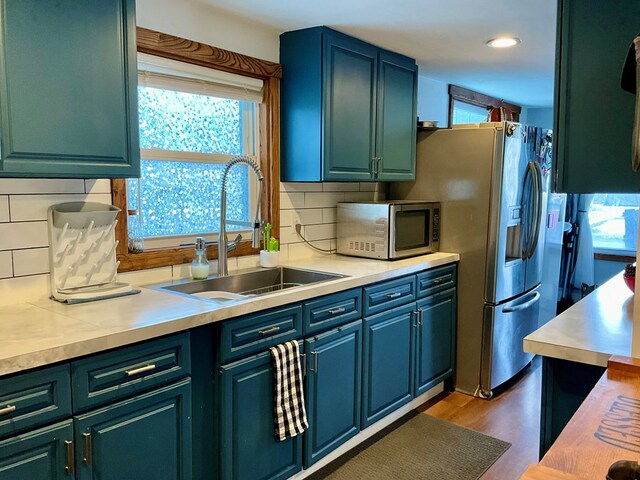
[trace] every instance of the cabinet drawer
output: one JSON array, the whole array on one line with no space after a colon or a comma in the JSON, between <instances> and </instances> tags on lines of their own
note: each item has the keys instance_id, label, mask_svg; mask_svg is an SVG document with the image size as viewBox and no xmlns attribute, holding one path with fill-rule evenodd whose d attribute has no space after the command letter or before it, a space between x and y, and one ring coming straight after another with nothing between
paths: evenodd
<instances>
[{"instance_id":1,"label":"cabinet drawer","mask_svg":"<svg viewBox=\"0 0 640 480\"><path fill-rule=\"evenodd\" d=\"M361 289L354 289L326 296L314 301L304 303L303 310L303 331L305 336L318 333L362 317L362 300Z\"/></svg>"},{"instance_id":2,"label":"cabinet drawer","mask_svg":"<svg viewBox=\"0 0 640 480\"><path fill-rule=\"evenodd\" d=\"M69 369L68 365L61 365L3 379L0 383L0 437L6 436L47 423L70 416L71 412L71 390Z\"/></svg>"},{"instance_id":3,"label":"cabinet drawer","mask_svg":"<svg viewBox=\"0 0 640 480\"><path fill-rule=\"evenodd\" d=\"M119 349L71 363L72 372L74 411L82 410L109 402L190 375L190 348L188 332L143 344Z\"/></svg>"},{"instance_id":4,"label":"cabinet drawer","mask_svg":"<svg viewBox=\"0 0 640 480\"><path fill-rule=\"evenodd\" d=\"M456 287L457 273L456 265L454 264L428 270L417 275L417 290L418 298L422 298L448 289Z\"/></svg>"},{"instance_id":5,"label":"cabinet drawer","mask_svg":"<svg viewBox=\"0 0 640 480\"><path fill-rule=\"evenodd\" d=\"M414 275L410 275L399 279L381 283L364 289L364 316L368 316L415 300L416 296L416 284Z\"/></svg>"},{"instance_id":6,"label":"cabinet drawer","mask_svg":"<svg viewBox=\"0 0 640 480\"><path fill-rule=\"evenodd\" d=\"M268 311L257 315L251 315L228 321L222 323L221 332L221 363L259 352L277 344L294 339L302 335L302 305L296 305Z\"/></svg>"}]
</instances>

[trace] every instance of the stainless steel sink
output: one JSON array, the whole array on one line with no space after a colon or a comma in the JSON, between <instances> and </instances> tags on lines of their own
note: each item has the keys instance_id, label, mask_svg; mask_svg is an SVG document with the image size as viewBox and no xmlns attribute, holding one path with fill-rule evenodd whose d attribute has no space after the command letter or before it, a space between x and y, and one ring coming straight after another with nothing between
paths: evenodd
<instances>
[{"instance_id":1,"label":"stainless steel sink","mask_svg":"<svg viewBox=\"0 0 640 480\"><path fill-rule=\"evenodd\" d=\"M250 271L224 277L217 277L200 281L187 281L158 286L157 288L173 292L198 296L222 302L237 300L252 296L269 294L285 289L331 280L344 277L343 275L286 267L273 268Z\"/></svg>"}]
</instances>

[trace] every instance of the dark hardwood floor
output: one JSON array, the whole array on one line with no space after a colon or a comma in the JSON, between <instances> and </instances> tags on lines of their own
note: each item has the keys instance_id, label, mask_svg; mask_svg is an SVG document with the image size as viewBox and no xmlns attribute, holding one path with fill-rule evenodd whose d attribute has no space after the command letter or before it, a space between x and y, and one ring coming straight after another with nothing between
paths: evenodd
<instances>
[{"instance_id":1,"label":"dark hardwood floor","mask_svg":"<svg viewBox=\"0 0 640 480\"><path fill-rule=\"evenodd\" d=\"M476 398L457 392L445 392L417 408L431 415L511 443L512 445L483 476L481 480L517 480L529 464L538 463L541 370L541 358L535 358L531 365L522 372L489 400Z\"/></svg>"}]
</instances>

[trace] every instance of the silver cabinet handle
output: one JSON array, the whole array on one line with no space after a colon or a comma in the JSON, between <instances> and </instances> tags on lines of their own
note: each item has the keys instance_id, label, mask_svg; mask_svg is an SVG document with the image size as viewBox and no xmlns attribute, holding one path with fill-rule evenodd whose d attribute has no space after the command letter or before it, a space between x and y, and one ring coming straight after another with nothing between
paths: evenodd
<instances>
[{"instance_id":1,"label":"silver cabinet handle","mask_svg":"<svg viewBox=\"0 0 640 480\"><path fill-rule=\"evenodd\" d=\"M422 310L418 310L418 325L421 326L423 325L423 315L424 311Z\"/></svg>"},{"instance_id":2,"label":"silver cabinet handle","mask_svg":"<svg viewBox=\"0 0 640 480\"><path fill-rule=\"evenodd\" d=\"M157 366L154 364L150 364L145 366L131 370L125 371L126 376L129 377L154 370Z\"/></svg>"},{"instance_id":3,"label":"silver cabinet handle","mask_svg":"<svg viewBox=\"0 0 640 480\"><path fill-rule=\"evenodd\" d=\"M318 353L315 351L311 352L311 354L313 357L313 368L309 367L309 371L312 372L317 373L318 363Z\"/></svg>"},{"instance_id":4,"label":"silver cabinet handle","mask_svg":"<svg viewBox=\"0 0 640 480\"><path fill-rule=\"evenodd\" d=\"M421 311L413 311L415 312L411 312L413 316L413 325L411 325L415 328L417 328L418 324L418 320L420 312Z\"/></svg>"},{"instance_id":5,"label":"silver cabinet handle","mask_svg":"<svg viewBox=\"0 0 640 480\"><path fill-rule=\"evenodd\" d=\"M272 327L265 330L260 330L257 332L261 335L267 335L278 332L280 329L280 327L278 326L272 326Z\"/></svg>"},{"instance_id":6,"label":"silver cabinet handle","mask_svg":"<svg viewBox=\"0 0 640 480\"><path fill-rule=\"evenodd\" d=\"M402 296L402 293L398 292L393 292L395 293L390 293L386 294L386 297L390 299L398 298L398 297Z\"/></svg>"},{"instance_id":7,"label":"silver cabinet handle","mask_svg":"<svg viewBox=\"0 0 640 480\"><path fill-rule=\"evenodd\" d=\"M443 278L437 278L432 281L436 284L436 285L441 283L445 281Z\"/></svg>"},{"instance_id":8,"label":"silver cabinet handle","mask_svg":"<svg viewBox=\"0 0 640 480\"><path fill-rule=\"evenodd\" d=\"M84 446L84 456L83 460L86 465L90 465L91 463L91 452L92 448L91 441L91 433L83 433L84 441L85 445Z\"/></svg>"},{"instance_id":9,"label":"silver cabinet handle","mask_svg":"<svg viewBox=\"0 0 640 480\"><path fill-rule=\"evenodd\" d=\"M73 446L73 441L67 440L64 441L66 448L66 463L65 470L68 475L73 475L74 471L74 467Z\"/></svg>"},{"instance_id":10,"label":"silver cabinet handle","mask_svg":"<svg viewBox=\"0 0 640 480\"><path fill-rule=\"evenodd\" d=\"M14 405L7 405L7 406L1 409L0 410L0 415L3 415L11 413L15 411L16 410L16 406Z\"/></svg>"},{"instance_id":11,"label":"silver cabinet handle","mask_svg":"<svg viewBox=\"0 0 640 480\"><path fill-rule=\"evenodd\" d=\"M341 313L343 313L347 310L343 307L338 307L336 308L327 310L329 311L327 312L333 315Z\"/></svg>"}]
</instances>

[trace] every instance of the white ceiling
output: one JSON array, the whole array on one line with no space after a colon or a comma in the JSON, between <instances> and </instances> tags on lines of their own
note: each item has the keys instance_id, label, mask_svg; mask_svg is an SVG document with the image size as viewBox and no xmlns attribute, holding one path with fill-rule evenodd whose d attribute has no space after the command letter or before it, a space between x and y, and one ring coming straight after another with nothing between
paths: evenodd
<instances>
[{"instance_id":1,"label":"white ceiling","mask_svg":"<svg viewBox=\"0 0 640 480\"><path fill-rule=\"evenodd\" d=\"M318 0L314 1L294 0L201 0L202 2L277 29L281 32L319 25L326 25L374 44L416 58L419 65L421 75L465 87L524 106L535 107L551 107L553 102L553 75L554 69L556 0ZM509 49L491 49L484 44L488 39L510 34L521 38L522 44Z\"/></svg>"}]
</instances>

